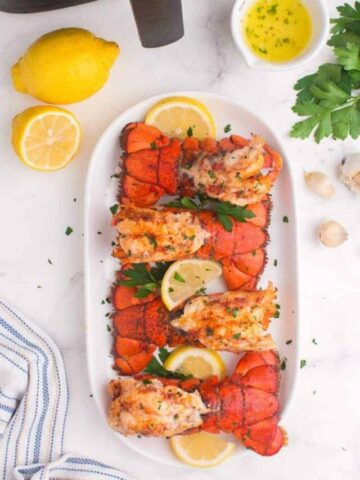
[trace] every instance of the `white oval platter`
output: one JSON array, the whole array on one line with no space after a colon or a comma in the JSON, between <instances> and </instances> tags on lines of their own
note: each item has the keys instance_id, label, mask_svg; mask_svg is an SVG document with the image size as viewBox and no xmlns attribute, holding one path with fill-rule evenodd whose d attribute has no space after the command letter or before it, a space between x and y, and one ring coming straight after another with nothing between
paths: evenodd
<instances>
[{"instance_id":1,"label":"white oval platter","mask_svg":"<svg viewBox=\"0 0 360 480\"><path fill-rule=\"evenodd\" d=\"M143 120L146 112L153 104L162 98L177 95L183 95L196 98L205 103L215 118L219 138L225 136L224 127L231 123L231 131L247 137L252 133L257 133L265 137L268 143L282 154L284 159L284 168L272 192L273 207L269 232L270 242L267 249L268 255L268 263L259 285L264 287L270 279L278 287L278 302L281 306L280 318L273 320L270 330L278 346L281 358L286 357L286 369L282 371L280 398L282 406L282 423L285 427L284 414L288 407L294 390L299 364L298 360L299 320L297 243L295 198L290 163L280 142L271 128L253 113L246 110L237 102L225 97L210 93L200 92L173 92L147 99L129 109L116 118L101 136L94 150L88 172L87 179L85 209L85 286L88 368L93 397L105 422L109 400L107 392L107 385L110 379L117 376L112 367L112 337L107 326L111 323L107 315L111 310L111 305L101 303L109 294L115 273L119 266L118 262L111 258L111 243L113 239L110 206L116 203L117 179L111 178L118 166L120 153L119 136L122 129L129 122ZM119 440L119 449L123 448L123 444L152 460L175 466L183 465L175 458L166 439L127 437L115 434ZM230 373L236 362L236 356L227 353L224 357ZM232 460L244 454L246 450L238 442ZM225 289L221 279L218 283L214 282L210 291L221 291ZM288 223L283 221L284 217L288 218ZM285 344L291 339L291 344Z\"/></svg>"}]
</instances>

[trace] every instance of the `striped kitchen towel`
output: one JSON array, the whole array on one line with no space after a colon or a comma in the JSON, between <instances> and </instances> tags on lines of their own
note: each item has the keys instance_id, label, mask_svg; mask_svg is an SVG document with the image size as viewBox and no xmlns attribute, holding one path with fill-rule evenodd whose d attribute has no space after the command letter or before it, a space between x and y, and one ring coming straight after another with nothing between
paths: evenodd
<instances>
[{"instance_id":1,"label":"striped kitchen towel","mask_svg":"<svg viewBox=\"0 0 360 480\"><path fill-rule=\"evenodd\" d=\"M92 478L112 480L130 479L128 475L94 460L73 455L63 455L63 443L69 396L67 381L62 356L56 344L40 329L4 303L0 301L0 480L23 479L39 480L58 479L88 479Z\"/></svg>"}]
</instances>

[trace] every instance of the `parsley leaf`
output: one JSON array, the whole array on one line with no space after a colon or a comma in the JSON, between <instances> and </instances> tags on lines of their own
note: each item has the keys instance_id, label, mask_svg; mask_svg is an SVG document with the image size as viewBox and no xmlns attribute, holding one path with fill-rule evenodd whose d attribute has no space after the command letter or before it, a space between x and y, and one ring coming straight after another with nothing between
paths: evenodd
<instances>
[{"instance_id":1,"label":"parsley leaf","mask_svg":"<svg viewBox=\"0 0 360 480\"><path fill-rule=\"evenodd\" d=\"M167 359L170 354L170 352L164 347L163 347L159 349L159 357L162 363L164 363L166 359Z\"/></svg>"},{"instance_id":2,"label":"parsley leaf","mask_svg":"<svg viewBox=\"0 0 360 480\"><path fill-rule=\"evenodd\" d=\"M196 199L188 197L181 197L164 205L169 207L193 209L204 210L211 210L216 212L218 219L225 229L230 232L232 231L232 222L230 217L240 222L246 222L246 219L254 218L256 215L251 211L247 209L247 206L240 206L234 205L229 202L214 200L206 196L208 195L198 193Z\"/></svg>"},{"instance_id":3,"label":"parsley leaf","mask_svg":"<svg viewBox=\"0 0 360 480\"><path fill-rule=\"evenodd\" d=\"M117 212L118 208L118 204L115 204L111 206L110 209L111 212L114 216Z\"/></svg>"},{"instance_id":4,"label":"parsley leaf","mask_svg":"<svg viewBox=\"0 0 360 480\"><path fill-rule=\"evenodd\" d=\"M175 378L181 380L185 380L193 377L191 375L185 375L180 373L167 370L159 360L153 355L152 359L145 369L144 372L155 376L169 378ZM160 349L159 355L161 362L163 362L164 354L165 349ZM169 354L169 352L166 353Z\"/></svg>"},{"instance_id":5,"label":"parsley leaf","mask_svg":"<svg viewBox=\"0 0 360 480\"><path fill-rule=\"evenodd\" d=\"M347 71L356 70L360 70L360 43L357 45L353 43L347 43L345 47L339 47L335 48L335 54L337 55L339 62L344 68Z\"/></svg>"},{"instance_id":6,"label":"parsley leaf","mask_svg":"<svg viewBox=\"0 0 360 480\"><path fill-rule=\"evenodd\" d=\"M118 285L122 285L130 287L138 287L134 297L143 298L156 291L160 287L161 281L170 263L168 262L156 262L155 266L148 268L146 264L142 263L132 265L131 268L122 272L127 279L117 281Z\"/></svg>"}]
</instances>

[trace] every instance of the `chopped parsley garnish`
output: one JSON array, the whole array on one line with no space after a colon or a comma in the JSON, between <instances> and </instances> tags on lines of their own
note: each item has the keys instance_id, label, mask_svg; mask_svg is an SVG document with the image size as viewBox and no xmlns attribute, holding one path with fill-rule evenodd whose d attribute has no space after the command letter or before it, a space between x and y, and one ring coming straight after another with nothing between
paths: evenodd
<instances>
[{"instance_id":1,"label":"chopped parsley garnish","mask_svg":"<svg viewBox=\"0 0 360 480\"><path fill-rule=\"evenodd\" d=\"M196 291L195 294L196 295L206 295L206 288L204 287L202 287Z\"/></svg>"},{"instance_id":2,"label":"chopped parsley garnish","mask_svg":"<svg viewBox=\"0 0 360 480\"><path fill-rule=\"evenodd\" d=\"M109 333L113 330L112 329L110 325L107 325L107 330Z\"/></svg>"},{"instance_id":3,"label":"chopped parsley garnish","mask_svg":"<svg viewBox=\"0 0 360 480\"><path fill-rule=\"evenodd\" d=\"M239 308L233 308L227 307L226 309L227 313L231 314L234 318L236 318L238 314L239 310Z\"/></svg>"},{"instance_id":4,"label":"chopped parsley garnish","mask_svg":"<svg viewBox=\"0 0 360 480\"><path fill-rule=\"evenodd\" d=\"M174 274L174 279L178 281L178 282L185 283L187 282L185 280L176 270Z\"/></svg>"},{"instance_id":5,"label":"chopped parsley garnish","mask_svg":"<svg viewBox=\"0 0 360 480\"><path fill-rule=\"evenodd\" d=\"M48 259L48 263L51 265L53 265L53 264L51 260L52 259Z\"/></svg>"},{"instance_id":6,"label":"chopped parsley garnish","mask_svg":"<svg viewBox=\"0 0 360 480\"><path fill-rule=\"evenodd\" d=\"M313 337L312 342L314 345L318 345L316 339L314 338Z\"/></svg>"},{"instance_id":7,"label":"chopped parsley garnish","mask_svg":"<svg viewBox=\"0 0 360 480\"><path fill-rule=\"evenodd\" d=\"M66 229L65 233L67 236L71 235L71 232L72 234L74 230L72 230L74 229L68 226Z\"/></svg>"},{"instance_id":8,"label":"chopped parsley garnish","mask_svg":"<svg viewBox=\"0 0 360 480\"><path fill-rule=\"evenodd\" d=\"M284 357L281 362L280 364L280 368L283 372L286 368L287 364L287 359L288 358Z\"/></svg>"},{"instance_id":9,"label":"chopped parsley garnish","mask_svg":"<svg viewBox=\"0 0 360 480\"><path fill-rule=\"evenodd\" d=\"M289 221L288 216L284 216L283 219L283 223L289 223Z\"/></svg>"},{"instance_id":10,"label":"chopped parsley garnish","mask_svg":"<svg viewBox=\"0 0 360 480\"><path fill-rule=\"evenodd\" d=\"M208 327L206 327L206 336L212 336L214 332L212 328Z\"/></svg>"},{"instance_id":11,"label":"chopped parsley garnish","mask_svg":"<svg viewBox=\"0 0 360 480\"><path fill-rule=\"evenodd\" d=\"M300 364L300 369L301 369L305 367L307 363L305 359L301 359Z\"/></svg>"},{"instance_id":12,"label":"chopped parsley garnish","mask_svg":"<svg viewBox=\"0 0 360 480\"><path fill-rule=\"evenodd\" d=\"M192 137L193 135L193 130L191 126L187 129L187 135L188 137Z\"/></svg>"},{"instance_id":13,"label":"chopped parsley garnish","mask_svg":"<svg viewBox=\"0 0 360 480\"><path fill-rule=\"evenodd\" d=\"M153 150L157 150L158 148L157 144L155 142L151 142L150 145L151 149Z\"/></svg>"},{"instance_id":14,"label":"chopped parsley garnish","mask_svg":"<svg viewBox=\"0 0 360 480\"><path fill-rule=\"evenodd\" d=\"M241 333L237 333L233 335L233 338L237 340L240 339L241 335Z\"/></svg>"},{"instance_id":15,"label":"chopped parsley garnish","mask_svg":"<svg viewBox=\"0 0 360 480\"><path fill-rule=\"evenodd\" d=\"M231 124L227 124L224 128L224 132L227 133L229 133L230 132L232 128L231 129Z\"/></svg>"},{"instance_id":16,"label":"chopped parsley garnish","mask_svg":"<svg viewBox=\"0 0 360 480\"><path fill-rule=\"evenodd\" d=\"M274 266L277 267L278 263L277 259L275 259L274 262Z\"/></svg>"},{"instance_id":17,"label":"chopped parsley garnish","mask_svg":"<svg viewBox=\"0 0 360 480\"><path fill-rule=\"evenodd\" d=\"M267 9L267 13L270 15L275 15L277 12L278 4L274 4L272 5Z\"/></svg>"},{"instance_id":18,"label":"chopped parsley garnish","mask_svg":"<svg viewBox=\"0 0 360 480\"><path fill-rule=\"evenodd\" d=\"M111 212L114 216L117 212L118 208L118 204L115 204L111 206L110 209Z\"/></svg>"},{"instance_id":19,"label":"chopped parsley garnish","mask_svg":"<svg viewBox=\"0 0 360 480\"><path fill-rule=\"evenodd\" d=\"M216 175L215 174L212 170L208 170L207 172L210 178L215 179L216 179Z\"/></svg>"},{"instance_id":20,"label":"chopped parsley garnish","mask_svg":"<svg viewBox=\"0 0 360 480\"><path fill-rule=\"evenodd\" d=\"M287 340L286 343L285 341L286 345L290 345L292 343L292 339Z\"/></svg>"},{"instance_id":21,"label":"chopped parsley garnish","mask_svg":"<svg viewBox=\"0 0 360 480\"><path fill-rule=\"evenodd\" d=\"M155 248L156 248L158 244L157 243L156 237L152 235L148 234L146 234L146 236L149 240L150 244Z\"/></svg>"}]
</instances>

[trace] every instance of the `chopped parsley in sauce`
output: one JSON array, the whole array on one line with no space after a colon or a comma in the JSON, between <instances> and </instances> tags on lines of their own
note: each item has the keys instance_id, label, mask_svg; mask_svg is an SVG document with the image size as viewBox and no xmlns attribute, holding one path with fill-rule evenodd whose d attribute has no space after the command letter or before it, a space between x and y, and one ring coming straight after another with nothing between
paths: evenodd
<instances>
[{"instance_id":1,"label":"chopped parsley in sauce","mask_svg":"<svg viewBox=\"0 0 360 480\"><path fill-rule=\"evenodd\" d=\"M311 40L312 34L312 19L305 5L299 0L257 0L249 9L243 21L243 29L246 42L252 51L259 57L270 62L280 63L290 61L299 56L305 49Z\"/></svg>"}]
</instances>

